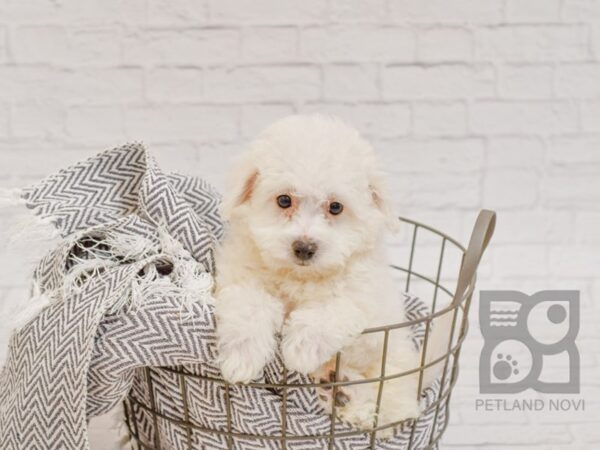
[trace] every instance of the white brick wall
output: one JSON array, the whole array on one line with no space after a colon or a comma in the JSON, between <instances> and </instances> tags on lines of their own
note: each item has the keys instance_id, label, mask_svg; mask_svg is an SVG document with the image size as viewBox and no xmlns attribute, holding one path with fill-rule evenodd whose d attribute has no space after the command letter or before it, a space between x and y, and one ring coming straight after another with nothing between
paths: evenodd
<instances>
[{"instance_id":1,"label":"white brick wall","mask_svg":"<svg viewBox=\"0 0 600 450\"><path fill-rule=\"evenodd\" d=\"M340 115L358 127L379 149L391 173L398 212L423 220L466 240L478 208L497 209L500 218L494 242L482 267L479 287L530 291L557 288L581 289L584 308L580 343L583 370L582 393L587 402L585 414L513 413L478 413L473 409L477 390L477 362L482 338L474 325L463 354L464 366L454 399L453 424L445 435L446 448L476 449L597 449L600 443L597 424L600 413L600 334L597 324L600 319L600 207L600 0L253 0L0 0L0 187L24 185L99 150L134 138L145 141L166 168L201 174L220 187L229 159L265 124L291 112L324 111ZM5 272L0 278L0 302L24 293L22 283ZM106 420L93 426L94 449L113 449Z\"/></svg>"}]
</instances>

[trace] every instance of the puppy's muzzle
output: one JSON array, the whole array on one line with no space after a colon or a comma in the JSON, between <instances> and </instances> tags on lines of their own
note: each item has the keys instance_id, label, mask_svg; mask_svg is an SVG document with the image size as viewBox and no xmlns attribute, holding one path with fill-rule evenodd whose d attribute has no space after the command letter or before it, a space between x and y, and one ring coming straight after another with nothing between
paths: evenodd
<instances>
[{"instance_id":1,"label":"puppy's muzzle","mask_svg":"<svg viewBox=\"0 0 600 450\"><path fill-rule=\"evenodd\" d=\"M292 248L293 252L297 259L304 262L309 260L313 258L316 253L318 246L314 241L308 240L295 240L292 244Z\"/></svg>"}]
</instances>

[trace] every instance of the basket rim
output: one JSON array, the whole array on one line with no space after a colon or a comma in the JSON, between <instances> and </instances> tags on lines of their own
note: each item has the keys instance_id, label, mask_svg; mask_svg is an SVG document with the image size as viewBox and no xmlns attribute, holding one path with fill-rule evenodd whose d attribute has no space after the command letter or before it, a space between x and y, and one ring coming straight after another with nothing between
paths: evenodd
<instances>
[{"instance_id":1,"label":"basket rim","mask_svg":"<svg viewBox=\"0 0 600 450\"><path fill-rule=\"evenodd\" d=\"M398 220L415 225L416 226L426 229L442 237L451 242L460 249L463 253L467 250L465 246L455 239L449 235L440 231L437 229L430 226L419 221L402 216L397 216Z\"/></svg>"}]
</instances>

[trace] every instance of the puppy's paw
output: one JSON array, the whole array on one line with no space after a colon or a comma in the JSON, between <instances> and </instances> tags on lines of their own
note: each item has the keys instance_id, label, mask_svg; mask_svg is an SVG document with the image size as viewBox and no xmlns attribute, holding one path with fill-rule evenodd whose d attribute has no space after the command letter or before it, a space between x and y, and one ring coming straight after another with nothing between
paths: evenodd
<instances>
[{"instance_id":1,"label":"puppy's paw","mask_svg":"<svg viewBox=\"0 0 600 450\"><path fill-rule=\"evenodd\" d=\"M275 334L283 319L283 309L282 304L264 292L251 286L239 285L232 285L221 288L215 310L217 321L217 334L218 360L224 379L230 382L248 382L260 376L265 365L273 358L276 347L276 341Z\"/></svg>"},{"instance_id":2,"label":"puppy's paw","mask_svg":"<svg viewBox=\"0 0 600 450\"><path fill-rule=\"evenodd\" d=\"M236 383L240 382L245 383L249 382L261 376L265 365L271 358L273 353L270 349L261 347L256 341L252 340L251 341L237 342L219 346L219 356L218 360L223 378L230 383Z\"/></svg>"},{"instance_id":3,"label":"puppy's paw","mask_svg":"<svg viewBox=\"0 0 600 450\"><path fill-rule=\"evenodd\" d=\"M374 424L377 413L376 406L376 402L371 400L366 400L359 395L355 399L344 407L339 409L338 412L339 417L343 420L350 423L359 429L367 431L371 430Z\"/></svg>"},{"instance_id":4,"label":"puppy's paw","mask_svg":"<svg viewBox=\"0 0 600 450\"><path fill-rule=\"evenodd\" d=\"M333 410L333 406L335 403L336 408L345 407L352 399L351 393L347 388L347 386L338 386L334 393L333 386L328 385L329 383L337 381L336 380L345 382L350 380L345 374L340 377L336 377L334 368L336 363L331 362L321 367L317 372L311 373L311 377L322 385L317 388L318 397L320 405L326 413L331 414Z\"/></svg>"},{"instance_id":5,"label":"puppy's paw","mask_svg":"<svg viewBox=\"0 0 600 450\"><path fill-rule=\"evenodd\" d=\"M282 343L281 346L283 359L285 364L288 369L307 374L316 370L333 356L338 349L332 343L322 331L309 326L295 325L294 324L284 327Z\"/></svg>"}]
</instances>

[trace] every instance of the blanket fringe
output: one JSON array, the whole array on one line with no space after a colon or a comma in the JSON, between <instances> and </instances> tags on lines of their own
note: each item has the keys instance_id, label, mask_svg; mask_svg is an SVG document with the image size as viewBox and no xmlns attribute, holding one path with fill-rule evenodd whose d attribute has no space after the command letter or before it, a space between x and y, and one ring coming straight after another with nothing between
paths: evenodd
<instances>
[{"instance_id":1,"label":"blanket fringe","mask_svg":"<svg viewBox=\"0 0 600 450\"><path fill-rule=\"evenodd\" d=\"M17 331L30 321L52 302L52 295L41 292L41 288L33 280L34 269L42 258L58 246L62 239L56 225L56 219L50 216L46 217L36 216L32 210L26 208L26 200L22 198L23 190L19 189L1 189L0 194L0 207L7 210L2 213L6 218L7 225L0 230L0 240L3 256L11 261L11 271L15 279L31 285L31 297L27 300L9 297L4 301L9 305L8 310L13 312L7 321L10 328Z\"/></svg>"},{"instance_id":2,"label":"blanket fringe","mask_svg":"<svg viewBox=\"0 0 600 450\"><path fill-rule=\"evenodd\" d=\"M143 236L110 231L106 233L104 240L111 253L111 257L117 257L126 260L141 260L145 258L158 253L157 245L151 240Z\"/></svg>"},{"instance_id":3,"label":"blanket fringe","mask_svg":"<svg viewBox=\"0 0 600 450\"><path fill-rule=\"evenodd\" d=\"M41 292L39 286L36 282L32 282L32 294L28 301L19 305L18 311L9 319L9 326L13 331L18 332L33 319L44 309L53 302L52 296L45 292Z\"/></svg>"},{"instance_id":4,"label":"blanket fringe","mask_svg":"<svg viewBox=\"0 0 600 450\"><path fill-rule=\"evenodd\" d=\"M44 216L36 215L33 211L26 208L27 202L23 196L25 191L19 188L5 188L0 190L0 208L7 208L6 212L2 213L8 217L8 225L3 228L1 237L3 242L11 245L25 242L31 247L31 241L37 242L56 238L61 235L56 226L56 218L51 216ZM16 209L11 209L15 207L19 207Z\"/></svg>"},{"instance_id":5,"label":"blanket fringe","mask_svg":"<svg viewBox=\"0 0 600 450\"><path fill-rule=\"evenodd\" d=\"M113 429L116 431L116 436L119 449L125 449L130 443L130 437L125 421L125 416L126 412L122 402L112 410Z\"/></svg>"},{"instance_id":6,"label":"blanket fringe","mask_svg":"<svg viewBox=\"0 0 600 450\"><path fill-rule=\"evenodd\" d=\"M179 258L166 254L162 254L147 264L142 275L134 278L131 284L131 297L123 299L119 302L114 304L111 310L117 310L123 306L123 302L129 302L129 308L135 309L141 307L146 299L150 297L172 296L180 299L182 312L193 315L193 306L198 303L204 306L213 302L212 292L213 284L212 274L200 270L199 265L195 260ZM164 259L169 259L173 265L173 271L168 277L160 274L156 263Z\"/></svg>"},{"instance_id":7,"label":"blanket fringe","mask_svg":"<svg viewBox=\"0 0 600 450\"><path fill-rule=\"evenodd\" d=\"M16 214L10 214L14 217L10 219L11 224L6 227L4 233L8 236L3 236L9 246L26 245L31 248L38 244L46 242L51 245L44 249L45 253L56 246L61 236L59 231L56 225L57 219L52 216L43 217L34 215L30 210L23 209Z\"/></svg>"},{"instance_id":8,"label":"blanket fringe","mask_svg":"<svg viewBox=\"0 0 600 450\"><path fill-rule=\"evenodd\" d=\"M136 309L142 306L149 297L172 296L180 299L182 311L192 313L194 304L199 302L203 305L212 301L213 278L184 248L179 241L168 234L166 230L159 229L158 241L145 236L126 233L109 229L89 232L73 239L73 249L69 256L69 268L64 277L61 295L62 299L78 293L89 279L102 278L108 269L118 266L126 262L143 262L143 266L131 279L129 289L108 297L106 305L109 313L115 313L125 308Z\"/></svg>"},{"instance_id":9,"label":"blanket fringe","mask_svg":"<svg viewBox=\"0 0 600 450\"><path fill-rule=\"evenodd\" d=\"M178 293L182 298L182 306L190 311L193 303L200 302L204 305L213 301L212 294L214 283L213 278L211 274L203 270L202 266L195 260L191 256L184 248L181 242L168 233L165 229L161 227L159 233L163 253L172 257L175 263L174 278L175 283L179 289Z\"/></svg>"},{"instance_id":10,"label":"blanket fringe","mask_svg":"<svg viewBox=\"0 0 600 450\"><path fill-rule=\"evenodd\" d=\"M25 205L26 201L23 197L24 190L19 188L2 188L0 191L0 207L16 206L21 205Z\"/></svg>"}]
</instances>

